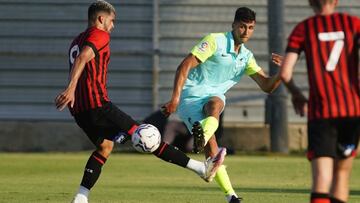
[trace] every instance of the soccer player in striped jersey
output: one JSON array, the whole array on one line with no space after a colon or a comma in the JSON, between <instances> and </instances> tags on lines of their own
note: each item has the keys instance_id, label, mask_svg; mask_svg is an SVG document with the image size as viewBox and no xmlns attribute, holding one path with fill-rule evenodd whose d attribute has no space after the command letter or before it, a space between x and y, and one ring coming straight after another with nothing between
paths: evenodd
<instances>
[{"instance_id":1,"label":"soccer player in striped jersey","mask_svg":"<svg viewBox=\"0 0 360 203\"><path fill-rule=\"evenodd\" d=\"M360 127L360 98L358 73L359 57L358 52L359 48L360 22L359 18L345 13L335 12L338 0L308 0L316 15L308 18L298 24L294 29L288 39L288 43L284 60L281 70L281 77L292 95L292 100L296 113L302 115L307 114L308 120L308 150L307 155L312 167L312 176L311 203L340 203L347 202L349 193L349 180L353 161L359 141ZM301 51L305 53L309 83L309 100L305 97L292 79L292 72Z\"/></svg>"},{"instance_id":2,"label":"soccer player in striped jersey","mask_svg":"<svg viewBox=\"0 0 360 203\"><path fill-rule=\"evenodd\" d=\"M114 29L115 14L115 10L113 6L105 1L99 0L90 5L88 11L88 28L76 37L72 43L69 52L70 72L69 83L66 89L55 98L56 107L62 111L67 105L77 124L78 124L97 148L91 155L86 164L83 177L78 191L73 200L74 203L87 203L90 190L99 178L102 167L112 152L115 140L122 142L126 141L129 137L135 131L139 124L128 115L112 104L108 96L106 86L107 76L107 72L110 56L110 32ZM197 161L190 158L176 148L164 142L162 142L158 148L153 154L163 160L189 169L193 171L206 181L210 180L222 163L225 155L225 151L220 151L215 157L204 162Z\"/></svg>"},{"instance_id":3,"label":"soccer player in striped jersey","mask_svg":"<svg viewBox=\"0 0 360 203\"><path fill-rule=\"evenodd\" d=\"M262 69L257 64L254 55L250 50L246 48L245 44L251 37L254 31L256 20L256 13L247 7L242 7L237 9L235 15L231 31L220 33L211 33L204 37L191 51L178 67L175 78L172 96L169 102L164 105L163 110L166 115L176 112L192 133L194 140L194 151L199 152L204 148L206 158L215 156L219 149L214 134L219 124L219 117L225 106L226 99L225 94L231 87L238 83L245 74L255 81L261 90L268 93L272 92L281 82L278 74L269 78ZM238 197L233 188L226 170L223 165L216 174L215 179L220 187L229 203L240 203L241 198ZM282 58L278 55L273 55L273 62L279 65Z\"/></svg>"}]
</instances>

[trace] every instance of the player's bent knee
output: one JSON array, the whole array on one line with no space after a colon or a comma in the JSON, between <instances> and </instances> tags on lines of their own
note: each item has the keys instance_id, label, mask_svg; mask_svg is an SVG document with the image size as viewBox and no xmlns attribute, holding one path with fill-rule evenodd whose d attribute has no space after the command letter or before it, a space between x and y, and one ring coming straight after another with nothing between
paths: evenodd
<instances>
[{"instance_id":1,"label":"player's bent knee","mask_svg":"<svg viewBox=\"0 0 360 203\"><path fill-rule=\"evenodd\" d=\"M99 153L105 157L106 157L110 156L111 152L112 152L113 148L114 145L112 141L104 140L102 143L98 148Z\"/></svg>"}]
</instances>

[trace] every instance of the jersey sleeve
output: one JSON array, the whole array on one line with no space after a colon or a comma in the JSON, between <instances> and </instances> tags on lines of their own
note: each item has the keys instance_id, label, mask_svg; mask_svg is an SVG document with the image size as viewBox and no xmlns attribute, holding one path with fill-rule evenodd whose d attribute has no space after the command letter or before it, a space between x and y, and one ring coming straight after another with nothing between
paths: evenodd
<instances>
[{"instance_id":1,"label":"jersey sleeve","mask_svg":"<svg viewBox=\"0 0 360 203\"><path fill-rule=\"evenodd\" d=\"M356 38L358 46L359 48L360 46L360 18L356 17L353 18L355 18L354 21L356 33Z\"/></svg>"},{"instance_id":2,"label":"jersey sleeve","mask_svg":"<svg viewBox=\"0 0 360 203\"><path fill-rule=\"evenodd\" d=\"M197 45L192 48L191 53L195 56L202 62L206 61L206 60L214 54L217 48L215 37L211 34L210 34L206 36L197 44Z\"/></svg>"},{"instance_id":3,"label":"jersey sleeve","mask_svg":"<svg viewBox=\"0 0 360 203\"><path fill-rule=\"evenodd\" d=\"M108 44L110 40L110 35L106 32L101 30L95 29L94 29L90 31L85 41L84 45L87 45L91 47L96 54L97 52Z\"/></svg>"},{"instance_id":4,"label":"jersey sleeve","mask_svg":"<svg viewBox=\"0 0 360 203\"><path fill-rule=\"evenodd\" d=\"M261 67L259 67L256 61L254 56L252 55L249 59L246 66L245 73L250 76L251 75L255 74L256 73L261 70Z\"/></svg>"},{"instance_id":5,"label":"jersey sleeve","mask_svg":"<svg viewBox=\"0 0 360 203\"><path fill-rule=\"evenodd\" d=\"M305 35L306 37L304 22L300 23L293 29L293 30L288 39L288 43L287 45L286 52L294 52L298 54L304 49Z\"/></svg>"}]
</instances>

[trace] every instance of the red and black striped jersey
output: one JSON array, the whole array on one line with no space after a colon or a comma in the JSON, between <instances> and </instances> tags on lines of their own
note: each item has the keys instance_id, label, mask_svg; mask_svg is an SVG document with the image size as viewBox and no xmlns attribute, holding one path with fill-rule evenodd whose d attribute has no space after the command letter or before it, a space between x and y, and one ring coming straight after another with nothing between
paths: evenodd
<instances>
[{"instance_id":1,"label":"red and black striped jersey","mask_svg":"<svg viewBox=\"0 0 360 203\"><path fill-rule=\"evenodd\" d=\"M309 82L308 120L316 119L348 117L360 117L360 97L358 72L359 61L360 19L354 16L343 13L335 13L327 16L319 15L313 16L303 21L296 26L289 37L286 51L298 53L304 51L306 59Z\"/></svg>"},{"instance_id":2,"label":"red and black striped jersey","mask_svg":"<svg viewBox=\"0 0 360 203\"><path fill-rule=\"evenodd\" d=\"M110 46L109 48L110 37L109 33L98 29L94 27L90 27L84 32L78 35L73 41L70 47L69 51L70 73L73 66L76 57L77 57L84 46L87 46L91 47L95 54L95 57L88 62L85 66L84 70L78 81L75 93L75 102L73 108L69 107L70 111L73 115L80 112L87 110L92 109L103 106L103 104L109 101L106 84L107 82L107 75L108 65L110 58Z\"/></svg>"}]
</instances>

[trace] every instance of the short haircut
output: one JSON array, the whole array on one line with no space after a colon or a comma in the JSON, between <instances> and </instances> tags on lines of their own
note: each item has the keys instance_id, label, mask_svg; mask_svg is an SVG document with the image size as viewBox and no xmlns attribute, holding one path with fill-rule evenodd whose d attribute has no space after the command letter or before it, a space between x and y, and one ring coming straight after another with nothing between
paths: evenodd
<instances>
[{"instance_id":1,"label":"short haircut","mask_svg":"<svg viewBox=\"0 0 360 203\"><path fill-rule=\"evenodd\" d=\"M256 13L252 10L246 7L241 7L236 10L236 11L234 19L234 22L238 22L240 21L248 23L249 22L256 21Z\"/></svg>"},{"instance_id":2,"label":"short haircut","mask_svg":"<svg viewBox=\"0 0 360 203\"><path fill-rule=\"evenodd\" d=\"M88 21L91 22L95 22L98 14L100 12L106 12L110 14L113 13L115 13L115 8L109 3L103 0L97 0L89 6L88 11Z\"/></svg>"},{"instance_id":3,"label":"short haircut","mask_svg":"<svg viewBox=\"0 0 360 203\"><path fill-rule=\"evenodd\" d=\"M309 0L309 3L312 8L316 11L321 11L324 5L328 4L326 3L331 3L334 1L332 0Z\"/></svg>"}]
</instances>

